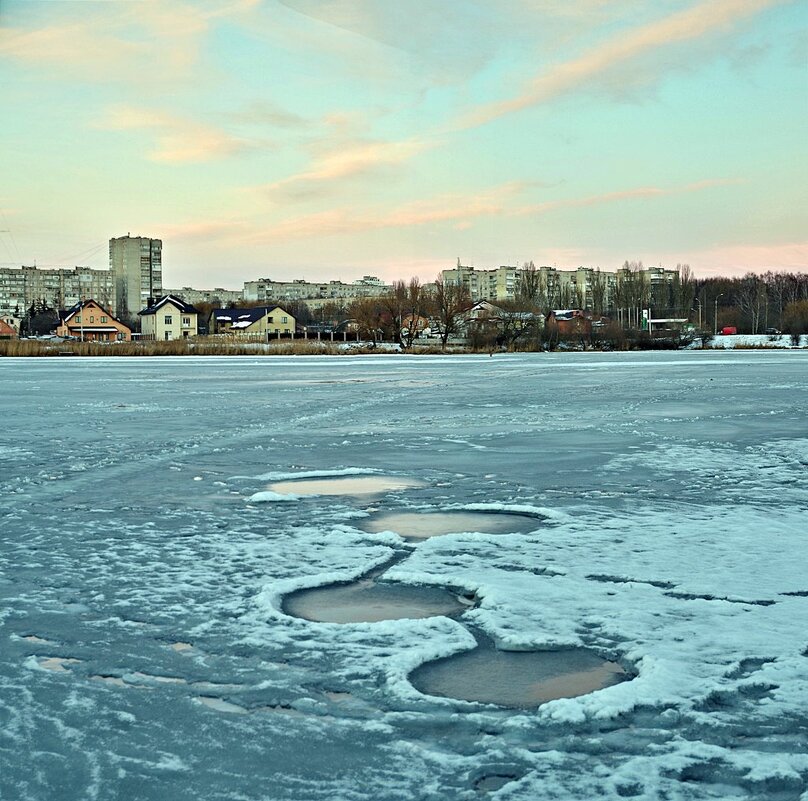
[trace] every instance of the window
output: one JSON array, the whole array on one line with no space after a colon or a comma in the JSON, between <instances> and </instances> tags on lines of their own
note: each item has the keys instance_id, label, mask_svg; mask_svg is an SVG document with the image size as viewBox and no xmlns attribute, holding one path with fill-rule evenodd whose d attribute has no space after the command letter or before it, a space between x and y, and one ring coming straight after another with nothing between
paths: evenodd
<instances>
[{"instance_id":1,"label":"window","mask_svg":"<svg viewBox=\"0 0 808 801\"><path fill-rule=\"evenodd\" d=\"M164 320L164 324L167 325L172 325L172 315L165 315Z\"/></svg>"},{"instance_id":2,"label":"window","mask_svg":"<svg viewBox=\"0 0 808 801\"><path fill-rule=\"evenodd\" d=\"M108 320L106 316L101 316L100 318L100 322L103 323L107 323Z\"/></svg>"},{"instance_id":3,"label":"window","mask_svg":"<svg viewBox=\"0 0 808 801\"><path fill-rule=\"evenodd\" d=\"M192 324L191 323L190 317L183 317L182 320L182 325L188 327Z\"/></svg>"},{"instance_id":4,"label":"window","mask_svg":"<svg viewBox=\"0 0 808 801\"><path fill-rule=\"evenodd\" d=\"M80 316L76 316L75 318L75 322L78 324L82 323L81 322L81 318Z\"/></svg>"},{"instance_id":5,"label":"window","mask_svg":"<svg viewBox=\"0 0 808 801\"><path fill-rule=\"evenodd\" d=\"M274 321L272 316L269 316L268 319L268 323L273 323Z\"/></svg>"},{"instance_id":6,"label":"window","mask_svg":"<svg viewBox=\"0 0 808 801\"><path fill-rule=\"evenodd\" d=\"M288 322L288 317L284 316L282 318L282 323L287 324Z\"/></svg>"},{"instance_id":7,"label":"window","mask_svg":"<svg viewBox=\"0 0 808 801\"><path fill-rule=\"evenodd\" d=\"M89 321L90 323L94 323L94 316L90 316Z\"/></svg>"}]
</instances>

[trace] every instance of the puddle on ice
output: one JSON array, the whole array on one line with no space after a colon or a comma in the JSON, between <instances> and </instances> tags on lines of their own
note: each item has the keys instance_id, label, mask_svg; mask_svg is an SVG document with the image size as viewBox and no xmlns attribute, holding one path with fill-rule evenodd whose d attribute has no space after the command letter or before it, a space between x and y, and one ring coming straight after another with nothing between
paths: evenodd
<instances>
[{"instance_id":1,"label":"puddle on ice","mask_svg":"<svg viewBox=\"0 0 808 801\"><path fill-rule=\"evenodd\" d=\"M187 684L188 682L183 678L149 674L138 671L136 671L130 674L137 682L153 682L167 684Z\"/></svg>"},{"instance_id":2,"label":"puddle on ice","mask_svg":"<svg viewBox=\"0 0 808 801\"><path fill-rule=\"evenodd\" d=\"M346 477L301 479L283 481L269 484L267 490L281 494L292 494L302 496L315 495L338 496L352 496L373 495L398 490L425 486L425 482L415 479L403 477L377 476L350 476Z\"/></svg>"},{"instance_id":3,"label":"puddle on ice","mask_svg":"<svg viewBox=\"0 0 808 801\"><path fill-rule=\"evenodd\" d=\"M39 644L51 645L55 644L51 640L45 639L36 635L25 635L18 638L27 642Z\"/></svg>"},{"instance_id":4,"label":"puddle on ice","mask_svg":"<svg viewBox=\"0 0 808 801\"><path fill-rule=\"evenodd\" d=\"M128 684L121 678L116 676L94 675L88 676L91 680L103 682L110 685L118 687L124 687L124 688L137 686ZM141 689L146 689L148 688L141 687Z\"/></svg>"},{"instance_id":5,"label":"puddle on ice","mask_svg":"<svg viewBox=\"0 0 808 801\"><path fill-rule=\"evenodd\" d=\"M497 774L493 774L480 778L474 782L474 787L477 792L481 794L488 794L500 789L518 778L514 775Z\"/></svg>"},{"instance_id":6,"label":"puddle on ice","mask_svg":"<svg viewBox=\"0 0 808 801\"><path fill-rule=\"evenodd\" d=\"M298 591L290 594L284 600L282 607L286 614L312 621L344 624L349 623L373 622L406 618L423 618L435 616L456 614L468 608L468 604L449 591L440 588L390 583L377 583L374 578L367 577L351 584L329 586Z\"/></svg>"},{"instance_id":7,"label":"puddle on ice","mask_svg":"<svg viewBox=\"0 0 808 801\"><path fill-rule=\"evenodd\" d=\"M248 710L243 707L226 701L220 698L207 696L199 696L196 700L200 703L208 707L217 711L233 714L247 714Z\"/></svg>"},{"instance_id":8,"label":"puddle on ice","mask_svg":"<svg viewBox=\"0 0 808 801\"><path fill-rule=\"evenodd\" d=\"M83 660L73 658L59 657L38 657L36 661L38 666L43 669L54 672L69 672L65 665L78 664Z\"/></svg>"},{"instance_id":9,"label":"puddle on ice","mask_svg":"<svg viewBox=\"0 0 808 801\"><path fill-rule=\"evenodd\" d=\"M486 638L478 637L478 648L454 656L427 663L414 670L408 677L415 688L425 694L516 708L530 708L555 699L578 696L619 683L630 678L620 665L603 659L590 650L580 648L555 651L500 651Z\"/></svg>"},{"instance_id":10,"label":"puddle on ice","mask_svg":"<svg viewBox=\"0 0 808 801\"><path fill-rule=\"evenodd\" d=\"M369 533L378 533L384 531L394 531L405 539L416 540L455 533L474 532L489 534L522 533L533 531L540 527L540 521L536 518L524 515L494 512L448 511L446 512L387 512L374 515L357 523L357 527Z\"/></svg>"},{"instance_id":11,"label":"puddle on ice","mask_svg":"<svg viewBox=\"0 0 808 801\"><path fill-rule=\"evenodd\" d=\"M251 711L256 713L284 715L292 717L308 717L307 714L289 706L275 705L269 705L265 706L257 707Z\"/></svg>"}]
</instances>

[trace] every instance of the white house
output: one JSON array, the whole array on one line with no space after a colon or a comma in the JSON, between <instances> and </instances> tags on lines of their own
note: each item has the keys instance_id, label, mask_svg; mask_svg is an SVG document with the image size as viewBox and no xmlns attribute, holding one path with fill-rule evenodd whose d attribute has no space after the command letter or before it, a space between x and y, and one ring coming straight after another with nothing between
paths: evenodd
<instances>
[{"instance_id":1,"label":"white house","mask_svg":"<svg viewBox=\"0 0 808 801\"><path fill-rule=\"evenodd\" d=\"M196 336L198 332L198 312L195 307L171 295L166 295L139 313L141 320L141 331L144 339L159 340L168 340L186 338L190 336Z\"/></svg>"}]
</instances>

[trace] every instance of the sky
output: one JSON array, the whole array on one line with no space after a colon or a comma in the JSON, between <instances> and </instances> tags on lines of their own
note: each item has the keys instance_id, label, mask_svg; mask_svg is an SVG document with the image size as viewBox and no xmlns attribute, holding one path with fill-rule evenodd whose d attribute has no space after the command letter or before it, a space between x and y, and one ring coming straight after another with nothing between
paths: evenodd
<instances>
[{"instance_id":1,"label":"sky","mask_svg":"<svg viewBox=\"0 0 808 801\"><path fill-rule=\"evenodd\" d=\"M808 268L808 3L776 0L200 0L0 0L0 265L108 267L108 238L129 234L163 239L164 286L240 289L245 280L354 280L363 276L429 280L458 261L482 269L528 262L568 269L586 265L612 271L628 260L669 267L688 262L698 277Z\"/></svg>"}]
</instances>

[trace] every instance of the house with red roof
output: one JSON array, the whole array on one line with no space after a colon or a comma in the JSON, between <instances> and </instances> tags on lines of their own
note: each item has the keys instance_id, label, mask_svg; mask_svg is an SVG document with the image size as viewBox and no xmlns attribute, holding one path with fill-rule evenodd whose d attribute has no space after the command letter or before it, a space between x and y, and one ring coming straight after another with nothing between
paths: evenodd
<instances>
[{"instance_id":1,"label":"house with red roof","mask_svg":"<svg viewBox=\"0 0 808 801\"><path fill-rule=\"evenodd\" d=\"M82 341L98 342L131 341L131 329L115 317L106 309L93 299L78 302L70 309L59 311L59 324L56 330L56 335L62 337L73 337Z\"/></svg>"}]
</instances>

